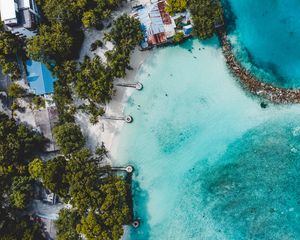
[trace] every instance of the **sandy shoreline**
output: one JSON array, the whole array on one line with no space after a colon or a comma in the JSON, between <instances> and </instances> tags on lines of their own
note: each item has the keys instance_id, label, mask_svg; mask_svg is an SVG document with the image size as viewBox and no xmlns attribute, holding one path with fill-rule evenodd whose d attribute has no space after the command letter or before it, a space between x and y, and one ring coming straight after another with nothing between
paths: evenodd
<instances>
[{"instance_id":1,"label":"sandy shoreline","mask_svg":"<svg viewBox=\"0 0 300 240\"><path fill-rule=\"evenodd\" d=\"M103 136L103 141L110 153L110 160L112 164L117 156L118 145L120 140L120 132L124 124L127 124L123 121L116 121L102 120L106 127ZM124 115L124 110L127 102L132 93L137 90L130 88L116 87L117 93L113 98L111 102L107 106L106 113L110 115L120 115L120 116ZM135 82L137 81L136 77L138 72L145 60L149 57L150 53L149 51L141 51L137 49L133 53L131 57L131 66L133 70L127 72L125 79L116 81L117 82Z\"/></svg>"},{"instance_id":2,"label":"sandy shoreline","mask_svg":"<svg viewBox=\"0 0 300 240\"><path fill-rule=\"evenodd\" d=\"M80 125L84 135L86 136L87 146L93 150L103 142L109 152L109 157L107 160L108 163L113 165L115 158L116 160L120 133L122 126L126 123L123 121L119 121L100 119L99 123L92 125L89 121L89 116L82 112L80 112L75 115L76 122ZM90 29L85 32L85 38L80 55L79 61L83 61L85 56L94 57L92 56L98 55L104 62L106 61L105 52L113 48L112 43L103 40L104 35L104 33L109 31L111 29L105 29L101 31ZM109 104L105 105L106 116L123 117L124 115L124 110L128 99L135 89L115 86L116 93L112 98ZM113 83L131 83L136 82L135 77L145 59L150 55L150 51L141 51L136 48L131 55L130 62L130 66L134 69L127 72L125 79L116 79ZM132 10L132 4L148 4L150 0L139 0L129 3L125 3L121 8L112 14L112 19L115 19L119 16L125 13L129 14ZM90 52L90 44L99 39L103 41L104 45L102 48L98 48L95 52Z\"/></svg>"},{"instance_id":3,"label":"sandy shoreline","mask_svg":"<svg viewBox=\"0 0 300 240\"><path fill-rule=\"evenodd\" d=\"M89 118L87 114L80 112L76 114L76 122L80 125L83 132L86 137L87 141L87 146L92 149L94 149L98 146L100 146L103 142L109 152L109 158L107 159L108 163L113 165L117 156L119 139L121 129L124 124L127 124L123 121L116 121L112 120L100 119L99 123L93 125L89 122ZM128 99L133 92L138 90L131 88L120 87L116 86L116 94L112 98L109 104L106 105L106 116L124 116L124 110ZM131 62L130 66L134 69L126 72L128 73L124 79L116 79L115 83L121 82L125 82L129 83L136 82L135 78L139 70L146 58L150 55L151 51L141 51L136 48L131 57Z\"/></svg>"}]
</instances>

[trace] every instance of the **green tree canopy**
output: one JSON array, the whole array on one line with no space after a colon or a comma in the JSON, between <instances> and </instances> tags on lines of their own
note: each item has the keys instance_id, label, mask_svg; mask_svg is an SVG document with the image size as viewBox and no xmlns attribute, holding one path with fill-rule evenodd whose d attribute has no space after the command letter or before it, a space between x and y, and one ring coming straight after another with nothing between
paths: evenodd
<instances>
[{"instance_id":1,"label":"green tree canopy","mask_svg":"<svg viewBox=\"0 0 300 240\"><path fill-rule=\"evenodd\" d=\"M38 4L42 9L44 14L48 20L53 23L58 22L71 26L78 25L81 20L85 27L97 27L102 20L110 16L112 10L116 8L122 1L122 0L67 0L38 0Z\"/></svg>"},{"instance_id":2,"label":"green tree canopy","mask_svg":"<svg viewBox=\"0 0 300 240\"><path fill-rule=\"evenodd\" d=\"M89 210L87 215L82 217L81 222L77 228L79 232L83 233L88 240L104 239L111 240L109 239L117 240L121 238L123 234L123 225L130 223L130 212L126 199L129 186L127 185L125 181L118 177L107 177L104 181L100 186L100 192L102 197L100 206L91 207L93 208Z\"/></svg>"},{"instance_id":3,"label":"green tree canopy","mask_svg":"<svg viewBox=\"0 0 300 240\"><path fill-rule=\"evenodd\" d=\"M215 32L215 25L224 23L223 12L222 6L220 0L190 0L188 5L191 12L194 25L193 28L194 35L202 39L206 39L212 37Z\"/></svg>"},{"instance_id":4,"label":"green tree canopy","mask_svg":"<svg viewBox=\"0 0 300 240\"><path fill-rule=\"evenodd\" d=\"M28 176L17 176L13 178L13 180L11 190L10 199L11 203L17 208L21 209L25 209L28 204L32 198L34 189L33 188L33 179Z\"/></svg>"},{"instance_id":5,"label":"green tree canopy","mask_svg":"<svg viewBox=\"0 0 300 240\"><path fill-rule=\"evenodd\" d=\"M42 176L42 172L44 167L43 161L41 159L37 158L34 159L34 160L29 163L28 170L31 176L36 179L40 178Z\"/></svg>"},{"instance_id":6,"label":"green tree canopy","mask_svg":"<svg viewBox=\"0 0 300 240\"><path fill-rule=\"evenodd\" d=\"M8 90L8 96L13 97L19 98L25 95L26 94L26 90L23 87L16 83L13 83L9 85Z\"/></svg>"},{"instance_id":7,"label":"green tree canopy","mask_svg":"<svg viewBox=\"0 0 300 240\"><path fill-rule=\"evenodd\" d=\"M54 84L54 94L53 98L56 104L59 116L59 123L62 124L75 121L73 114L73 100L70 87L67 83L62 81L63 80L58 79Z\"/></svg>"},{"instance_id":8,"label":"green tree canopy","mask_svg":"<svg viewBox=\"0 0 300 240\"><path fill-rule=\"evenodd\" d=\"M65 123L54 128L53 131L55 139L60 149L63 154L67 155L79 150L84 146L85 142L85 140L81 131L80 127L74 123Z\"/></svg>"},{"instance_id":9,"label":"green tree canopy","mask_svg":"<svg viewBox=\"0 0 300 240\"><path fill-rule=\"evenodd\" d=\"M14 35L9 32L3 31L5 30L0 30L0 64L2 68L2 72L4 75L9 74L12 78L14 80L18 80L21 76L19 67L17 63L17 58L18 54L20 57L22 50L23 42Z\"/></svg>"},{"instance_id":10,"label":"green tree canopy","mask_svg":"<svg viewBox=\"0 0 300 240\"><path fill-rule=\"evenodd\" d=\"M130 213L127 201L127 194L130 186L120 177L114 176L111 175L111 170L109 166L99 166L106 151L99 151L97 156L93 156L88 149L82 149L82 150L72 155L71 159L68 161L67 172L67 176L70 186L71 203L79 212L82 217L81 222L77 229L79 232L84 234L87 239L119 239L123 233L123 229L122 225L126 224L130 222Z\"/></svg>"},{"instance_id":11,"label":"green tree canopy","mask_svg":"<svg viewBox=\"0 0 300 240\"><path fill-rule=\"evenodd\" d=\"M4 174L15 172L22 173L26 172L28 162L34 154L44 149L46 141L40 134L34 133L30 131L23 125L17 125L15 121L11 119L10 120L6 114L0 113L0 176Z\"/></svg>"},{"instance_id":12,"label":"green tree canopy","mask_svg":"<svg viewBox=\"0 0 300 240\"><path fill-rule=\"evenodd\" d=\"M121 78L125 77L126 73L126 69L131 69L129 63L130 65L130 54L133 49L142 41L143 37L142 32L140 28L140 22L134 18L131 17L125 14L124 14L118 18L114 21L113 26L110 32L105 35L105 39L114 42L114 49L106 52L107 63L110 73L111 71L114 77Z\"/></svg>"},{"instance_id":13,"label":"green tree canopy","mask_svg":"<svg viewBox=\"0 0 300 240\"><path fill-rule=\"evenodd\" d=\"M67 178L70 185L70 190L71 202L74 207L76 207L81 214L85 213L90 207L98 206L102 204L101 203L102 198L99 189L99 183L103 177L107 175L109 167L101 168L99 164L99 159L92 158L91 152L87 149L83 149L73 154L71 158L68 162L67 169Z\"/></svg>"},{"instance_id":14,"label":"green tree canopy","mask_svg":"<svg viewBox=\"0 0 300 240\"><path fill-rule=\"evenodd\" d=\"M60 210L58 219L55 222L55 226L57 230L57 240L82 240L81 236L77 233L76 228L80 221L80 216L76 210L68 209L63 209L61 210Z\"/></svg>"},{"instance_id":15,"label":"green tree canopy","mask_svg":"<svg viewBox=\"0 0 300 240\"><path fill-rule=\"evenodd\" d=\"M20 240L18 239L27 240L45 240L47 239L45 235L41 230L42 228L41 224L36 223L31 220L30 220L28 216L22 216L18 217L14 216L14 218L8 217L5 222L5 225L0 227L0 233L1 239L6 240Z\"/></svg>"},{"instance_id":16,"label":"green tree canopy","mask_svg":"<svg viewBox=\"0 0 300 240\"><path fill-rule=\"evenodd\" d=\"M62 24L70 24L78 23L87 3L90 0L71 0L73 1L67 0L38 0L37 2L45 16L50 22L54 23L58 22Z\"/></svg>"},{"instance_id":17,"label":"green tree canopy","mask_svg":"<svg viewBox=\"0 0 300 240\"><path fill-rule=\"evenodd\" d=\"M127 15L128 14L123 14L118 18L114 21L113 26L109 34L106 34L106 40L112 41L119 50L126 51L130 51L134 49L141 41L143 39L143 35L141 30L140 27L140 22L136 19Z\"/></svg>"},{"instance_id":18,"label":"green tree canopy","mask_svg":"<svg viewBox=\"0 0 300 240\"><path fill-rule=\"evenodd\" d=\"M68 197L69 185L66 178L66 168L67 162L64 156L59 156L45 162L42 174L43 185L48 189L53 192L57 194L61 197L66 198Z\"/></svg>"},{"instance_id":19,"label":"green tree canopy","mask_svg":"<svg viewBox=\"0 0 300 240\"><path fill-rule=\"evenodd\" d=\"M105 66L102 62L98 56L91 59L86 57L84 61L81 65L81 70L78 74L75 89L80 98L87 99L96 103L100 103L104 104L110 100L113 93L113 77L111 72L107 70Z\"/></svg>"},{"instance_id":20,"label":"green tree canopy","mask_svg":"<svg viewBox=\"0 0 300 240\"><path fill-rule=\"evenodd\" d=\"M45 239L41 232L40 226L32 222L26 215L24 211L29 203L33 195L33 181L28 172L28 164L35 156L37 154L44 149L45 139L39 134L32 132L23 125L17 125L15 121L4 114L0 112L0 233L1 239L32 239L36 240L41 239Z\"/></svg>"},{"instance_id":21,"label":"green tree canopy","mask_svg":"<svg viewBox=\"0 0 300 240\"><path fill-rule=\"evenodd\" d=\"M167 3L166 10L172 15L178 12L182 12L186 10L187 6L187 0L167 0Z\"/></svg>"},{"instance_id":22,"label":"green tree canopy","mask_svg":"<svg viewBox=\"0 0 300 240\"><path fill-rule=\"evenodd\" d=\"M76 81L77 71L78 73L77 67L77 63L74 61L65 61L62 65L58 65L54 67L53 71L54 75L58 78L54 85L54 94L53 98L56 104L59 115L59 120L60 124L70 122L74 122L74 118L73 114L74 112L74 108L71 88L70 85Z\"/></svg>"},{"instance_id":23,"label":"green tree canopy","mask_svg":"<svg viewBox=\"0 0 300 240\"><path fill-rule=\"evenodd\" d=\"M74 42L74 38L69 34L69 29L62 24L58 23L54 23L50 26L46 25L41 25L39 28L39 34L32 38L27 42L27 52L30 58L37 61L44 62L42 63L53 65L53 60L59 63L66 59L70 59L72 57L72 53Z\"/></svg>"}]
</instances>

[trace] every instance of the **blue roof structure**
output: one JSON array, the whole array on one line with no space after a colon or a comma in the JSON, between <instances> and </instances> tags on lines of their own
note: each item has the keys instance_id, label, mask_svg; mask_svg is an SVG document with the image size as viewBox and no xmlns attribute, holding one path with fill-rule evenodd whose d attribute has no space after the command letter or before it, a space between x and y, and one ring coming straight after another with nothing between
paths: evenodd
<instances>
[{"instance_id":1,"label":"blue roof structure","mask_svg":"<svg viewBox=\"0 0 300 240\"><path fill-rule=\"evenodd\" d=\"M54 89L54 81L56 81L56 79L44 64L32 60L28 60L26 61L27 71L27 79L29 83L30 87L35 93L37 95L41 95L46 94L53 93Z\"/></svg>"},{"instance_id":2,"label":"blue roof structure","mask_svg":"<svg viewBox=\"0 0 300 240\"><path fill-rule=\"evenodd\" d=\"M183 27L184 34L186 35L190 35L192 33L193 27L192 25L187 25Z\"/></svg>"}]
</instances>

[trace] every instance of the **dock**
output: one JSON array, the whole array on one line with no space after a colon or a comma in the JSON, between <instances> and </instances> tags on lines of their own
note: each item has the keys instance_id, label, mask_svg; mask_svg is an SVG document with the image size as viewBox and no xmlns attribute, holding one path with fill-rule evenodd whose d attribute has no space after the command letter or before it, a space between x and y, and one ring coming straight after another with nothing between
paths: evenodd
<instances>
[{"instance_id":1,"label":"dock","mask_svg":"<svg viewBox=\"0 0 300 240\"><path fill-rule=\"evenodd\" d=\"M144 88L143 87L142 83L138 82L136 83L119 83L115 84L116 86L123 87L133 88L139 91L140 91Z\"/></svg>"},{"instance_id":2,"label":"dock","mask_svg":"<svg viewBox=\"0 0 300 240\"><path fill-rule=\"evenodd\" d=\"M121 121L125 121L127 123L132 123L133 121L133 117L129 115L127 116L103 116L102 119L107 120Z\"/></svg>"}]
</instances>

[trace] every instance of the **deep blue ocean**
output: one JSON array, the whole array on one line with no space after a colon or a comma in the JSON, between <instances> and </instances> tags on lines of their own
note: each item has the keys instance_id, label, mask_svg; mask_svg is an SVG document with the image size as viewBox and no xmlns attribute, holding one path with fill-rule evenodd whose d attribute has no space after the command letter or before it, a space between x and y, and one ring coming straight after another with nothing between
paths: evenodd
<instances>
[{"instance_id":1,"label":"deep blue ocean","mask_svg":"<svg viewBox=\"0 0 300 240\"><path fill-rule=\"evenodd\" d=\"M231 32L232 41L236 51L236 54L245 66L249 67L254 72L259 75L263 81L269 82L281 87L287 87L300 88L300 19L299 15L300 11L300 0L223 0L227 9L227 23Z\"/></svg>"}]
</instances>

